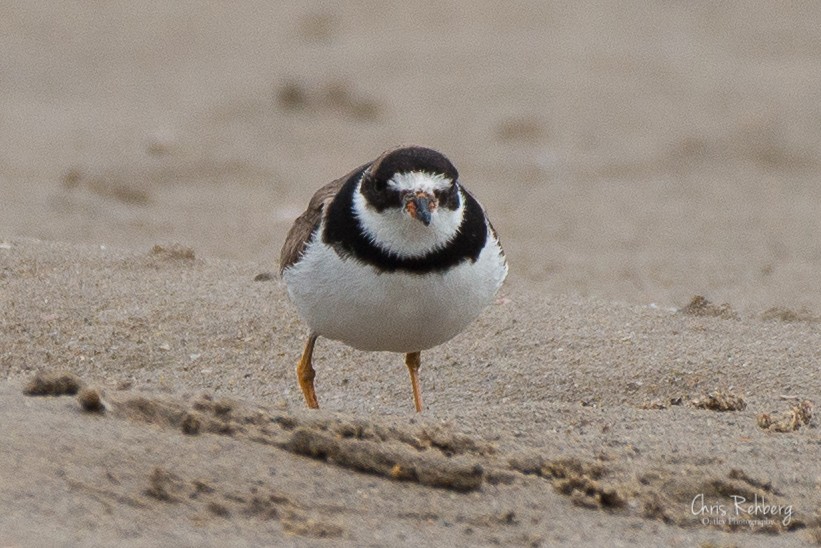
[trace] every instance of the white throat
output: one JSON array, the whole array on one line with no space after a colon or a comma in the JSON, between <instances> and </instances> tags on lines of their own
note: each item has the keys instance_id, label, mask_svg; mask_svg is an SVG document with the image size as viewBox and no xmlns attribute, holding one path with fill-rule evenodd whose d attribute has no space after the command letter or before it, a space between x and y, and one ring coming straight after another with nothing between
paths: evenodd
<instances>
[{"instance_id":1,"label":"white throat","mask_svg":"<svg viewBox=\"0 0 821 548\"><path fill-rule=\"evenodd\" d=\"M360 191L361 180L355 191L353 201L353 210L370 240L379 247L400 258L409 258L420 257L442 248L456 236L462 221L465 200L460 188L460 206L454 210L442 207L438 207L431 212L431 223L427 226L410 216L404 208L388 208L379 213L369 205ZM434 190L445 189L450 183L445 177L418 172L396 175L388 184L399 190L420 191L432 194Z\"/></svg>"}]
</instances>

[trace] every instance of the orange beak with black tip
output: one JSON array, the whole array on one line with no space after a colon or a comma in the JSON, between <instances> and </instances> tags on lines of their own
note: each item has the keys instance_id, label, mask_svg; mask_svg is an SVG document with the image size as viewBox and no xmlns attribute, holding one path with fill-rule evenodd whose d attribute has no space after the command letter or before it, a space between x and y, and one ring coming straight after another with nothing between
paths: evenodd
<instances>
[{"instance_id":1,"label":"orange beak with black tip","mask_svg":"<svg viewBox=\"0 0 821 548\"><path fill-rule=\"evenodd\" d=\"M430 225L432 212L437 206L437 201L435 197L429 194L422 192L418 192L414 194L408 194L405 198L405 209L410 216L420 221L426 226Z\"/></svg>"}]
</instances>

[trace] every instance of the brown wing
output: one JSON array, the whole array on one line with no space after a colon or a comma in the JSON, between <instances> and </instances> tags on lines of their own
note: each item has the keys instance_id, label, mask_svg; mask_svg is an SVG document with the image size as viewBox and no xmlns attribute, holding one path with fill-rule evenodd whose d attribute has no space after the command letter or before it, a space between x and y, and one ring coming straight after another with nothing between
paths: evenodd
<instances>
[{"instance_id":1,"label":"brown wing","mask_svg":"<svg viewBox=\"0 0 821 548\"><path fill-rule=\"evenodd\" d=\"M281 250L280 259L280 275L287 268L299 260L316 226L320 220L326 205L331 202L343 185L356 173L366 166L360 166L343 177L333 181L322 187L313 195L306 210L297 218L289 231Z\"/></svg>"}]
</instances>

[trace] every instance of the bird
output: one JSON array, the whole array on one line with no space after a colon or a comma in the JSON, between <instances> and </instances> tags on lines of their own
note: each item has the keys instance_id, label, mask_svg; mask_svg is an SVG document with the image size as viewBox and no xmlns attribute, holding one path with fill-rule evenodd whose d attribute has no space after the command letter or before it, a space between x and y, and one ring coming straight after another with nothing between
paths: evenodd
<instances>
[{"instance_id":1,"label":"bird","mask_svg":"<svg viewBox=\"0 0 821 548\"><path fill-rule=\"evenodd\" d=\"M339 341L359 350L404 353L409 374L416 413L423 411L419 375L421 352L443 344L464 330L494 299L508 272L508 264L497 234L480 203L464 188L455 165L440 151L416 145L394 147L317 190L305 210L292 224L280 253L280 274L289 298L310 330L296 369L298 382L308 408L319 408L314 384L313 351L318 337Z\"/></svg>"}]
</instances>

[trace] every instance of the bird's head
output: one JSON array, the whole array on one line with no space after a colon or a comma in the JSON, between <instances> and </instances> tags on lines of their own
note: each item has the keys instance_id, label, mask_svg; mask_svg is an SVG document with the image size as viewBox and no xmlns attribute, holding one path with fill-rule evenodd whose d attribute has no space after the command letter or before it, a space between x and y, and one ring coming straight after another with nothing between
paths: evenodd
<instances>
[{"instance_id":1,"label":"bird's head","mask_svg":"<svg viewBox=\"0 0 821 548\"><path fill-rule=\"evenodd\" d=\"M361 180L360 192L361 198L357 213L363 226L371 235L375 242L400 255L414 255L423 253L445 244L458 230L463 212L463 208L458 181L458 171L444 155L432 149L417 146L399 147L385 152L366 169Z\"/></svg>"}]
</instances>

